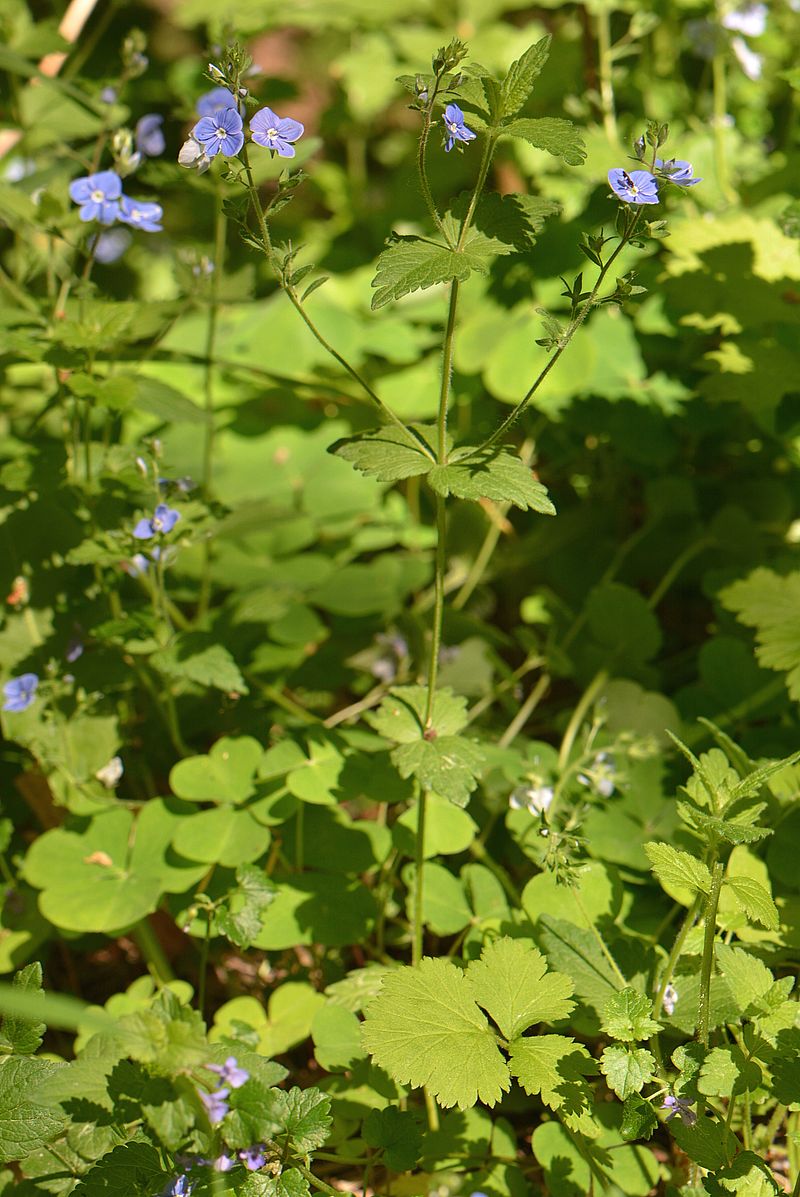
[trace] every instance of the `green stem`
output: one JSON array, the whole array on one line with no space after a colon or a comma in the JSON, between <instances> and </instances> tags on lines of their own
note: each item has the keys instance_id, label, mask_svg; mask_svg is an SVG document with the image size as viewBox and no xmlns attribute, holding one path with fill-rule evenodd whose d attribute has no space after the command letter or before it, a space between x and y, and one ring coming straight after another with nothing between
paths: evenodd
<instances>
[{"instance_id":1,"label":"green stem","mask_svg":"<svg viewBox=\"0 0 800 1197\"><path fill-rule=\"evenodd\" d=\"M713 543L711 538L707 537L699 540L690 545L672 561L669 567L649 597L648 604L651 610L655 609L688 562L699 553Z\"/></svg>"},{"instance_id":2,"label":"green stem","mask_svg":"<svg viewBox=\"0 0 800 1197\"><path fill-rule=\"evenodd\" d=\"M506 747L510 745L524 726L531 715L548 690L551 680L549 674L543 674L539 679L498 741L499 747Z\"/></svg>"},{"instance_id":3,"label":"green stem","mask_svg":"<svg viewBox=\"0 0 800 1197\"><path fill-rule=\"evenodd\" d=\"M558 756L558 766L561 771L566 767L576 738L586 713L607 681L608 675L607 671L602 670L597 673L579 701L572 715L563 737Z\"/></svg>"},{"instance_id":4,"label":"green stem","mask_svg":"<svg viewBox=\"0 0 800 1197\"><path fill-rule=\"evenodd\" d=\"M139 921L133 929L131 934L141 952L151 974L158 985L162 986L176 979L161 944L156 935L148 918L146 917Z\"/></svg>"},{"instance_id":5,"label":"green stem","mask_svg":"<svg viewBox=\"0 0 800 1197\"><path fill-rule=\"evenodd\" d=\"M705 930L702 960L701 964L697 1038L703 1048L708 1049L709 1035L711 983L714 958L714 950L717 912L724 870L723 863L718 861L713 866L711 890L706 903L705 916Z\"/></svg>"},{"instance_id":6,"label":"green stem","mask_svg":"<svg viewBox=\"0 0 800 1197\"><path fill-rule=\"evenodd\" d=\"M702 899L698 895L686 915L677 933L667 961L662 972L661 977L653 1002L651 1016L654 1020L660 1017L665 993L668 986L671 982L687 936L693 925L698 915Z\"/></svg>"},{"instance_id":7,"label":"green stem","mask_svg":"<svg viewBox=\"0 0 800 1197\"><path fill-rule=\"evenodd\" d=\"M727 87L725 53L725 46L719 46L712 60L713 119L715 162L717 179L722 195L728 203L735 202L738 197L730 182L726 151Z\"/></svg>"},{"instance_id":8,"label":"green stem","mask_svg":"<svg viewBox=\"0 0 800 1197\"><path fill-rule=\"evenodd\" d=\"M318 1177L312 1172L297 1161L293 1161L293 1165L305 1178L310 1184L321 1192L331 1195L331 1197L341 1197L341 1191L329 1185Z\"/></svg>"},{"instance_id":9,"label":"green stem","mask_svg":"<svg viewBox=\"0 0 800 1197\"><path fill-rule=\"evenodd\" d=\"M198 968L198 986L197 1005L201 1018L205 1019L205 1006L207 973L211 934L212 910L206 910L206 926L205 935L201 947Z\"/></svg>"},{"instance_id":10,"label":"green stem","mask_svg":"<svg viewBox=\"0 0 800 1197\"><path fill-rule=\"evenodd\" d=\"M623 974L586 908L579 891L580 877L571 889L572 895L585 921L587 928L595 938L602 953L620 983L622 989L626 988L628 984L627 980Z\"/></svg>"},{"instance_id":11,"label":"green stem","mask_svg":"<svg viewBox=\"0 0 800 1197\"><path fill-rule=\"evenodd\" d=\"M437 77L424 114L423 125L418 144L417 165L420 187L428 210L433 222L449 245L450 241L445 229L434 200L427 176L426 161L426 153L428 140L431 128L434 104L441 80Z\"/></svg>"},{"instance_id":12,"label":"green stem","mask_svg":"<svg viewBox=\"0 0 800 1197\"><path fill-rule=\"evenodd\" d=\"M485 452L504 439L523 414L535 394L596 304L599 291L611 266L634 235L642 213L637 212L632 217L626 212L626 226L615 249L601 268L591 293L571 320L558 345L521 400L493 434L483 442L476 452Z\"/></svg>"},{"instance_id":13,"label":"green stem","mask_svg":"<svg viewBox=\"0 0 800 1197\"><path fill-rule=\"evenodd\" d=\"M417 967L422 959L423 939L423 911L424 889L423 875L424 859L424 845L426 818L427 792L420 790L418 797L417 822L415 846L415 863L413 909L412 952L412 964Z\"/></svg>"},{"instance_id":14,"label":"green stem","mask_svg":"<svg viewBox=\"0 0 800 1197\"><path fill-rule=\"evenodd\" d=\"M215 201L215 226L213 268L210 284L209 306L205 350L204 385L204 408L206 416L204 439L202 478L202 490L206 504L212 500L213 461L215 442L215 420L213 387L216 340L218 322L220 281L224 267L224 258L227 235L227 221L223 206L223 196L218 179ZM201 619L208 609L211 587L211 561L212 543L210 539L205 542L204 548L197 617Z\"/></svg>"},{"instance_id":15,"label":"green stem","mask_svg":"<svg viewBox=\"0 0 800 1197\"><path fill-rule=\"evenodd\" d=\"M596 27L598 43L598 68L599 86L604 130L609 141L615 145L620 144L616 121L615 100L613 88L610 25L610 11L601 5L596 14Z\"/></svg>"}]
</instances>

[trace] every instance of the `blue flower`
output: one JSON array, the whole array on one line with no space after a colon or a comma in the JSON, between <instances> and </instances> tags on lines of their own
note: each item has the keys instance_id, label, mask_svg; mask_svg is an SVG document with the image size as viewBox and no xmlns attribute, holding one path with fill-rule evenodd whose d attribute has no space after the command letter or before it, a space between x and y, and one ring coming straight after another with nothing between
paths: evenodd
<instances>
[{"instance_id":1,"label":"blue flower","mask_svg":"<svg viewBox=\"0 0 800 1197\"><path fill-rule=\"evenodd\" d=\"M659 203L656 178L649 171L635 170L630 173L621 168L614 168L608 172L609 184L616 195L626 203L637 204L655 204Z\"/></svg>"},{"instance_id":2,"label":"blue flower","mask_svg":"<svg viewBox=\"0 0 800 1197\"><path fill-rule=\"evenodd\" d=\"M162 129L164 117L158 114L150 113L140 118L135 127L135 139L136 149L142 154L148 157L156 157L162 155L165 149L165 140Z\"/></svg>"},{"instance_id":3,"label":"blue flower","mask_svg":"<svg viewBox=\"0 0 800 1197\"><path fill-rule=\"evenodd\" d=\"M248 1171L255 1171L259 1170L265 1166L267 1160L263 1144L257 1144L245 1150L239 1151L238 1155Z\"/></svg>"},{"instance_id":4,"label":"blue flower","mask_svg":"<svg viewBox=\"0 0 800 1197\"><path fill-rule=\"evenodd\" d=\"M24 711L34 702L39 681L38 676L34 673L27 673L12 679L3 686L3 692L7 698L2 709L7 711L16 713Z\"/></svg>"},{"instance_id":5,"label":"blue flower","mask_svg":"<svg viewBox=\"0 0 800 1197\"><path fill-rule=\"evenodd\" d=\"M691 1127L695 1125L697 1121L697 1113L691 1108L694 1103L689 1099L678 1096L668 1095L665 1098L660 1108L669 1110L670 1112L667 1116L666 1121L672 1120L676 1115L679 1116L684 1125Z\"/></svg>"},{"instance_id":6,"label":"blue flower","mask_svg":"<svg viewBox=\"0 0 800 1197\"><path fill-rule=\"evenodd\" d=\"M231 1056L226 1059L223 1065L207 1064L205 1067L219 1076L223 1084L227 1085L234 1089L239 1088L249 1080L250 1075L244 1068L239 1068L235 1057Z\"/></svg>"},{"instance_id":7,"label":"blue flower","mask_svg":"<svg viewBox=\"0 0 800 1197\"><path fill-rule=\"evenodd\" d=\"M169 533L180 518L180 513L174 509L169 508L166 504L160 503L156 506L154 514L150 519L144 518L139 521L133 531L133 536L138 539L148 539L156 535Z\"/></svg>"},{"instance_id":8,"label":"blue flower","mask_svg":"<svg viewBox=\"0 0 800 1197\"><path fill-rule=\"evenodd\" d=\"M215 1171L222 1173L226 1173L232 1170L235 1165L235 1158L225 1153L223 1153L213 1161L212 1166Z\"/></svg>"},{"instance_id":9,"label":"blue flower","mask_svg":"<svg viewBox=\"0 0 800 1197\"><path fill-rule=\"evenodd\" d=\"M116 228L100 234L92 240L91 245L95 260L103 265L110 264L116 261L125 253L131 242L131 235L124 229Z\"/></svg>"},{"instance_id":10,"label":"blue flower","mask_svg":"<svg viewBox=\"0 0 800 1197\"><path fill-rule=\"evenodd\" d=\"M210 1123L214 1125L221 1122L230 1109L226 1100L229 1095L230 1090L226 1088L222 1088L209 1094L203 1091L199 1091L199 1095L205 1107Z\"/></svg>"},{"instance_id":11,"label":"blue flower","mask_svg":"<svg viewBox=\"0 0 800 1197\"><path fill-rule=\"evenodd\" d=\"M257 112L252 118L249 125L254 142L284 157L294 157L296 152L292 143L298 140L304 133L304 124L292 118L280 118L268 106Z\"/></svg>"},{"instance_id":12,"label":"blue flower","mask_svg":"<svg viewBox=\"0 0 800 1197\"><path fill-rule=\"evenodd\" d=\"M747 36L756 37L761 36L766 28L768 9L766 4L760 3L752 3L741 9L730 12L722 17L721 22L726 29L741 33Z\"/></svg>"},{"instance_id":13,"label":"blue flower","mask_svg":"<svg viewBox=\"0 0 800 1197\"><path fill-rule=\"evenodd\" d=\"M657 158L655 164L657 168L661 169L671 182L684 186L692 186L702 181L702 177L693 177L693 167L688 161L674 159L664 160Z\"/></svg>"},{"instance_id":14,"label":"blue flower","mask_svg":"<svg viewBox=\"0 0 800 1197\"><path fill-rule=\"evenodd\" d=\"M469 129L464 122L464 114L458 105L451 103L446 108L443 116L446 132L446 141L445 148L448 153L457 142L468 142L476 138L476 133Z\"/></svg>"},{"instance_id":15,"label":"blue flower","mask_svg":"<svg viewBox=\"0 0 800 1197\"><path fill-rule=\"evenodd\" d=\"M121 178L113 171L104 171L74 180L69 185L69 197L81 207L80 218L84 221L97 220L103 224L110 225L119 217L119 202L122 192Z\"/></svg>"},{"instance_id":16,"label":"blue flower","mask_svg":"<svg viewBox=\"0 0 800 1197\"><path fill-rule=\"evenodd\" d=\"M134 200L126 196L121 196L119 219L132 227L149 232L157 232L162 231L162 225L159 223L163 215L163 210L159 203Z\"/></svg>"},{"instance_id":17,"label":"blue flower","mask_svg":"<svg viewBox=\"0 0 800 1197\"><path fill-rule=\"evenodd\" d=\"M183 1173L172 1181L162 1193L162 1197L189 1197L194 1187L194 1182L190 1180L187 1174Z\"/></svg>"},{"instance_id":18,"label":"blue flower","mask_svg":"<svg viewBox=\"0 0 800 1197\"><path fill-rule=\"evenodd\" d=\"M236 155L241 150L244 140L242 119L236 108L226 108L211 116L205 116L195 125L191 132L191 138L199 144L205 157L212 158L219 153L228 156Z\"/></svg>"},{"instance_id":19,"label":"blue flower","mask_svg":"<svg viewBox=\"0 0 800 1197\"><path fill-rule=\"evenodd\" d=\"M199 117L215 116L222 111L229 108L237 108L237 103L231 92L226 87L217 87L198 98L196 105L196 110Z\"/></svg>"}]
</instances>

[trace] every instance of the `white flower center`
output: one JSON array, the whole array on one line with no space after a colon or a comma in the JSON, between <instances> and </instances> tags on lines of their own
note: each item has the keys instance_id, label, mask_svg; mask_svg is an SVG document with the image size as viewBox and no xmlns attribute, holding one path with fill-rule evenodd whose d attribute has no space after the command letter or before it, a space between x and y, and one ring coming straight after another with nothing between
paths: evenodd
<instances>
[{"instance_id":1,"label":"white flower center","mask_svg":"<svg viewBox=\"0 0 800 1197\"><path fill-rule=\"evenodd\" d=\"M216 135L220 140L224 139L227 135L228 130L221 126L218 126L216 130Z\"/></svg>"},{"instance_id":2,"label":"white flower center","mask_svg":"<svg viewBox=\"0 0 800 1197\"><path fill-rule=\"evenodd\" d=\"M130 213L131 219L136 220L142 219L142 212L137 208L133 208Z\"/></svg>"},{"instance_id":3,"label":"white flower center","mask_svg":"<svg viewBox=\"0 0 800 1197\"><path fill-rule=\"evenodd\" d=\"M266 134L269 139L274 139L278 137L278 130L274 127L267 130L267 134Z\"/></svg>"},{"instance_id":4,"label":"white flower center","mask_svg":"<svg viewBox=\"0 0 800 1197\"><path fill-rule=\"evenodd\" d=\"M449 128L451 132L456 133L459 127L457 123L453 122L449 122Z\"/></svg>"},{"instance_id":5,"label":"white flower center","mask_svg":"<svg viewBox=\"0 0 800 1197\"><path fill-rule=\"evenodd\" d=\"M95 203L101 203L105 201L106 197L103 191L96 189L91 192L91 200Z\"/></svg>"}]
</instances>

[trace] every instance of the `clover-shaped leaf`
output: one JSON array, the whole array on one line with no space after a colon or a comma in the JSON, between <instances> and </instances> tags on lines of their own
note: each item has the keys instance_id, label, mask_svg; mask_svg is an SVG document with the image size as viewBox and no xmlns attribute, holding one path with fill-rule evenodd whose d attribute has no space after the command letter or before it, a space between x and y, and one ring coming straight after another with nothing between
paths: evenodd
<instances>
[{"instance_id":1,"label":"clover-shaped leaf","mask_svg":"<svg viewBox=\"0 0 800 1197\"><path fill-rule=\"evenodd\" d=\"M208 754L187 758L175 764L170 774L170 786L177 796L188 801L235 805L245 801L255 793L254 776L263 755L263 748L252 736L223 737L214 744Z\"/></svg>"}]
</instances>

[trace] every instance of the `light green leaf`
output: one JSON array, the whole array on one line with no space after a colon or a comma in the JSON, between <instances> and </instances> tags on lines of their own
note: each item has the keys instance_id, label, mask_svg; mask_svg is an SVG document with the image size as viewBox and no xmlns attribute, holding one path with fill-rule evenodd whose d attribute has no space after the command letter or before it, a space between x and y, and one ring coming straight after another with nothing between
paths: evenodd
<instances>
[{"instance_id":1,"label":"light green leaf","mask_svg":"<svg viewBox=\"0 0 800 1197\"><path fill-rule=\"evenodd\" d=\"M711 875L707 867L699 860L688 853L661 842L650 842L644 845L654 873L659 881L669 894L672 889L687 890L709 894L711 886Z\"/></svg>"},{"instance_id":2,"label":"light green leaf","mask_svg":"<svg viewBox=\"0 0 800 1197\"><path fill-rule=\"evenodd\" d=\"M375 289L371 307L375 310L414 291L454 280L465 281L474 268L484 269L482 262L442 245L414 236L399 237L394 234L394 238L378 258L376 275L372 285Z\"/></svg>"},{"instance_id":3,"label":"light green leaf","mask_svg":"<svg viewBox=\"0 0 800 1197\"><path fill-rule=\"evenodd\" d=\"M277 1178L265 1172L256 1172L248 1174L242 1185L240 1192L241 1197L307 1197L310 1193L310 1186L308 1180L295 1168L285 1168Z\"/></svg>"},{"instance_id":4,"label":"light green leaf","mask_svg":"<svg viewBox=\"0 0 800 1197\"><path fill-rule=\"evenodd\" d=\"M231 806L219 806L184 816L178 825L173 841L176 851L189 860L210 864L217 863L225 867L232 868L255 861L267 850L271 837L269 829L257 823L247 809L237 809Z\"/></svg>"},{"instance_id":5,"label":"light green leaf","mask_svg":"<svg viewBox=\"0 0 800 1197\"><path fill-rule=\"evenodd\" d=\"M242 863L236 870L237 887L230 894L224 906L219 907L216 912L216 929L238 947L246 948L252 945L260 932L263 924L263 913L273 900L278 890L262 869L250 863Z\"/></svg>"},{"instance_id":6,"label":"light green leaf","mask_svg":"<svg viewBox=\"0 0 800 1197\"><path fill-rule=\"evenodd\" d=\"M423 866L423 921L435 934L443 936L455 934L468 926L472 919L472 912L466 898L463 885L448 869L432 861L424 861ZM409 919L413 919L414 865L409 865L402 875L407 888L407 908Z\"/></svg>"},{"instance_id":7,"label":"light green leaf","mask_svg":"<svg viewBox=\"0 0 800 1197\"><path fill-rule=\"evenodd\" d=\"M0 1028L0 1051L25 1055L35 1053L41 1044L46 1025L45 1023L11 1014L4 1014ZM22 999L34 997L40 1001L44 994L42 986L42 965L35 961L14 974L12 985Z\"/></svg>"},{"instance_id":8,"label":"light green leaf","mask_svg":"<svg viewBox=\"0 0 800 1197\"><path fill-rule=\"evenodd\" d=\"M414 743L424 733L427 690L421 686L401 686L393 689L388 697L384 699L375 712L368 712L366 718L379 734L396 743ZM446 689L440 689L435 693L432 715L432 726L439 736L454 736L467 725L466 699Z\"/></svg>"},{"instance_id":9,"label":"light green leaf","mask_svg":"<svg viewBox=\"0 0 800 1197\"><path fill-rule=\"evenodd\" d=\"M740 1009L740 1014L744 1015L750 1006L761 1001L771 990L775 980L771 971L763 962L744 949L724 944L717 944L715 951L717 965Z\"/></svg>"},{"instance_id":10,"label":"light green leaf","mask_svg":"<svg viewBox=\"0 0 800 1197\"><path fill-rule=\"evenodd\" d=\"M761 1069L756 1061L747 1058L737 1045L712 1048L706 1057L702 1065L697 1083L699 1091L705 1095L731 1097L747 1091L757 1089L762 1083Z\"/></svg>"},{"instance_id":11,"label":"light green leaf","mask_svg":"<svg viewBox=\"0 0 800 1197\"><path fill-rule=\"evenodd\" d=\"M29 1095L34 1086L65 1066L30 1056L17 1056L0 1059L0 1163L18 1161L60 1131L67 1120L61 1110L37 1104Z\"/></svg>"},{"instance_id":12,"label":"light green leaf","mask_svg":"<svg viewBox=\"0 0 800 1197\"><path fill-rule=\"evenodd\" d=\"M625 1100L633 1094L640 1092L644 1085L653 1078L655 1067L655 1057L645 1048L634 1048L620 1044L612 1044L603 1051L600 1064L601 1070L606 1077L609 1085L621 1100Z\"/></svg>"},{"instance_id":13,"label":"light green leaf","mask_svg":"<svg viewBox=\"0 0 800 1197\"><path fill-rule=\"evenodd\" d=\"M177 763L172 769L170 775L170 786L177 796L188 801L238 804L255 794L254 776L263 755L262 746L252 736L223 737L216 741L208 754L187 758Z\"/></svg>"},{"instance_id":14,"label":"light green leaf","mask_svg":"<svg viewBox=\"0 0 800 1197\"><path fill-rule=\"evenodd\" d=\"M170 647L152 654L150 664L168 677L189 681L198 685L212 687L227 693L248 694L248 688L230 652L220 643L202 643L205 638L191 632L182 638L178 638Z\"/></svg>"},{"instance_id":15,"label":"light green leaf","mask_svg":"<svg viewBox=\"0 0 800 1197\"><path fill-rule=\"evenodd\" d=\"M364 1044L376 1063L399 1083L428 1088L442 1106L468 1109L478 1100L492 1106L509 1087L508 1070L487 1020L476 1004L467 977L450 960L424 958L417 968L405 967L385 976L380 994L368 1007L362 1033Z\"/></svg>"},{"instance_id":16,"label":"light green leaf","mask_svg":"<svg viewBox=\"0 0 800 1197\"><path fill-rule=\"evenodd\" d=\"M778 1184L767 1163L753 1152L743 1151L738 1154L733 1162L715 1171L713 1176L705 1178L704 1186L711 1197L726 1197L730 1194L735 1194L739 1197L777 1197L785 1191L782 1185Z\"/></svg>"},{"instance_id":17,"label":"light green leaf","mask_svg":"<svg viewBox=\"0 0 800 1197\"><path fill-rule=\"evenodd\" d=\"M393 425L336 441L328 451L347 460L360 472L386 482L392 482L423 474L429 469L434 455L425 453L415 437ZM419 426L420 435L427 441L427 433L436 431Z\"/></svg>"},{"instance_id":18,"label":"light green leaf","mask_svg":"<svg viewBox=\"0 0 800 1197\"><path fill-rule=\"evenodd\" d=\"M550 964L569 976L573 981L576 995L588 1005L593 1006L600 1014L608 998L621 987L619 979L600 949L595 936L588 930L575 926L567 921L543 914L539 921L541 932L540 941Z\"/></svg>"},{"instance_id":19,"label":"light green leaf","mask_svg":"<svg viewBox=\"0 0 800 1197\"><path fill-rule=\"evenodd\" d=\"M524 139L536 148L562 158L567 164L581 166L586 158L586 153L581 133L570 121L560 118L519 118L501 127L499 133Z\"/></svg>"},{"instance_id":20,"label":"light green leaf","mask_svg":"<svg viewBox=\"0 0 800 1197\"><path fill-rule=\"evenodd\" d=\"M482 196L474 212L465 247L470 253L480 253L490 256L525 252L531 249L547 217L558 210L558 203L540 196L515 194L502 196L493 191ZM461 195L443 219L444 228L454 243L458 240L469 206L471 195Z\"/></svg>"},{"instance_id":21,"label":"light green leaf","mask_svg":"<svg viewBox=\"0 0 800 1197\"><path fill-rule=\"evenodd\" d=\"M528 1094L539 1097L551 1109L556 1110L569 1128L589 1137L596 1135L598 1129L591 1116L592 1093L584 1075L596 1073L597 1066L585 1048L570 1038L559 1035L538 1035L515 1040L510 1046L510 1070Z\"/></svg>"},{"instance_id":22,"label":"light green leaf","mask_svg":"<svg viewBox=\"0 0 800 1197\"><path fill-rule=\"evenodd\" d=\"M780 925L780 918L777 908L768 891L757 881L749 877L735 876L725 878L723 884L731 889L737 902L749 919L760 923L769 930L777 931Z\"/></svg>"},{"instance_id":23,"label":"light green leaf","mask_svg":"<svg viewBox=\"0 0 800 1197\"><path fill-rule=\"evenodd\" d=\"M800 570L784 576L761 566L743 579L722 590L718 596L724 607L734 612L741 622L756 629L756 657L763 667L787 673L786 684L793 699L800 700L800 624L797 613L800 608Z\"/></svg>"},{"instance_id":24,"label":"light green leaf","mask_svg":"<svg viewBox=\"0 0 800 1197\"><path fill-rule=\"evenodd\" d=\"M434 466L427 475L427 480L434 491L446 497L450 495L473 500L489 499L499 502L509 501L524 510L531 509L543 514L555 514L555 508L548 497L545 487L534 477L533 473L514 452L506 448L480 452L469 447L459 451L458 458L445 465Z\"/></svg>"},{"instance_id":25,"label":"light green leaf","mask_svg":"<svg viewBox=\"0 0 800 1197\"><path fill-rule=\"evenodd\" d=\"M574 989L570 978L560 973L548 973L547 962L540 952L520 939L503 938L495 941L485 948L480 959L469 964L467 974L475 999L497 1024L506 1039L513 1040L534 1023L557 1021L566 1017L575 1005L569 998Z\"/></svg>"},{"instance_id":26,"label":"light green leaf","mask_svg":"<svg viewBox=\"0 0 800 1197\"><path fill-rule=\"evenodd\" d=\"M354 1062L364 1057L364 1049L361 1042L360 1023L356 1015L342 1006L330 1003L321 1007L315 1014L311 1030L316 1058L321 1067L330 1072L343 1071L351 1067Z\"/></svg>"},{"instance_id":27,"label":"light green leaf","mask_svg":"<svg viewBox=\"0 0 800 1197\"><path fill-rule=\"evenodd\" d=\"M551 40L549 34L529 47L521 57L512 63L501 85L501 113L503 117L514 116L522 109L532 94L535 82L542 70L549 56Z\"/></svg>"},{"instance_id":28,"label":"light green leaf","mask_svg":"<svg viewBox=\"0 0 800 1197\"><path fill-rule=\"evenodd\" d=\"M631 987L628 987L609 998L605 1005L603 1028L612 1038L628 1042L632 1042L647 1039L661 1030L660 1023L650 1017L652 1002L648 997Z\"/></svg>"}]
</instances>

